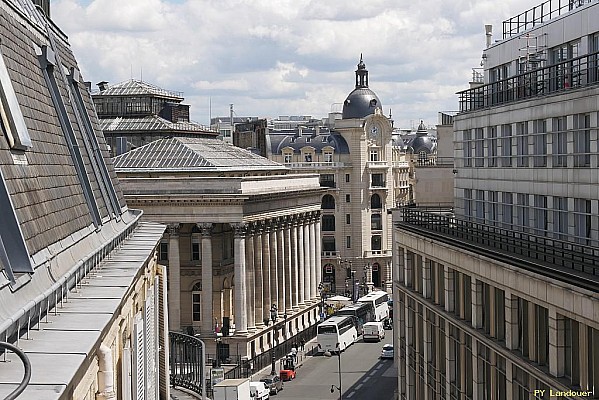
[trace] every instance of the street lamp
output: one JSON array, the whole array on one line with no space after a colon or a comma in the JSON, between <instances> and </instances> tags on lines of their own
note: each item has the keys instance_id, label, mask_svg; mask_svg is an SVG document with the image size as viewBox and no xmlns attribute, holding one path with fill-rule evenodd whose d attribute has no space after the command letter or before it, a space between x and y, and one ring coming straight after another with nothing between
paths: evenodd
<instances>
[{"instance_id":1,"label":"street lamp","mask_svg":"<svg viewBox=\"0 0 599 400\"><path fill-rule=\"evenodd\" d=\"M270 317L273 322L273 345L271 348L271 354L272 358L271 363L271 375L275 375L276 373L276 366L275 341L277 341L277 326L276 324L278 308L275 304L273 304L270 310Z\"/></svg>"},{"instance_id":2,"label":"street lamp","mask_svg":"<svg viewBox=\"0 0 599 400\"><path fill-rule=\"evenodd\" d=\"M336 388L339 392L339 400L342 400L342 385L341 364L341 351L338 343L337 342L336 347L336 351L338 358L338 368L339 386L331 385L331 389L330 390L333 394ZM332 353L328 350L324 352L324 356L328 357L332 357Z\"/></svg>"}]
</instances>

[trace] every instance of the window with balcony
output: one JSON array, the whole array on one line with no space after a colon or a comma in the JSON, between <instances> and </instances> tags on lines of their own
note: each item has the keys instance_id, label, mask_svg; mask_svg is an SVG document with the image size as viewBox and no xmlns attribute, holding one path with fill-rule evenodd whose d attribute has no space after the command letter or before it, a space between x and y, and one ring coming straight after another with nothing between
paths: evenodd
<instances>
[{"instance_id":1,"label":"window with balcony","mask_svg":"<svg viewBox=\"0 0 599 400\"><path fill-rule=\"evenodd\" d=\"M376 251L380 251L382 248L382 236L380 235L373 235L371 239L371 250Z\"/></svg>"},{"instance_id":2,"label":"window with balcony","mask_svg":"<svg viewBox=\"0 0 599 400\"><path fill-rule=\"evenodd\" d=\"M292 153L284 153L284 163L286 164L290 164L292 161Z\"/></svg>"},{"instance_id":3,"label":"window with balcony","mask_svg":"<svg viewBox=\"0 0 599 400\"><path fill-rule=\"evenodd\" d=\"M541 235L547 231L548 216L547 203L547 196L538 195L534 195L534 226L536 233Z\"/></svg>"},{"instance_id":4,"label":"window with balcony","mask_svg":"<svg viewBox=\"0 0 599 400\"><path fill-rule=\"evenodd\" d=\"M333 161L333 152L329 151L325 151L323 154L324 162L328 163L332 163Z\"/></svg>"},{"instance_id":5,"label":"window with balcony","mask_svg":"<svg viewBox=\"0 0 599 400\"><path fill-rule=\"evenodd\" d=\"M327 194L323 196L322 201L321 208L324 209L335 209L335 200L333 196L328 194Z\"/></svg>"},{"instance_id":6,"label":"window with balcony","mask_svg":"<svg viewBox=\"0 0 599 400\"><path fill-rule=\"evenodd\" d=\"M382 207L382 203L380 195L375 193L371 197L371 209L381 209Z\"/></svg>"},{"instance_id":7,"label":"window with balcony","mask_svg":"<svg viewBox=\"0 0 599 400\"><path fill-rule=\"evenodd\" d=\"M382 173L378 173L376 174L372 174L371 177L371 187L383 187L385 186L384 177Z\"/></svg>"},{"instance_id":8,"label":"window with balcony","mask_svg":"<svg viewBox=\"0 0 599 400\"><path fill-rule=\"evenodd\" d=\"M379 161L379 151L376 149L371 149L370 152L370 156L369 161L374 162Z\"/></svg>"},{"instance_id":9,"label":"window with balcony","mask_svg":"<svg viewBox=\"0 0 599 400\"><path fill-rule=\"evenodd\" d=\"M513 194L510 192L504 192L502 198L503 196L502 215L502 221L505 228L511 228L513 221Z\"/></svg>"},{"instance_id":10,"label":"window with balcony","mask_svg":"<svg viewBox=\"0 0 599 400\"><path fill-rule=\"evenodd\" d=\"M591 201L586 199L578 199L574 199L574 220L575 238L576 242L583 244L587 243L591 236Z\"/></svg>"},{"instance_id":11,"label":"window with balcony","mask_svg":"<svg viewBox=\"0 0 599 400\"><path fill-rule=\"evenodd\" d=\"M553 227L554 237L558 239L567 240L568 228L568 215L569 217L567 202L568 199L565 197L553 197Z\"/></svg>"},{"instance_id":12,"label":"window with balcony","mask_svg":"<svg viewBox=\"0 0 599 400\"><path fill-rule=\"evenodd\" d=\"M322 250L326 252L332 252L336 251L335 238L334 236L323 236L322 241Z\"/></svg>"},{"instance_id":13,"label":"window with balcony","mask_svg":"<svg viewBox=\"0 0 599 400\"><path fill-rule=\"evenodd\" d=\"M381 214L372 214L371 217L371 230L382 230L382 218Z\"/></svg>"},{"instance_id":14,"label":"window with balcony","mask_svg":"<svg viewBox=\"0 0 599 400\"><path fill-rule=\"evenodd\" d=\"M335 216L333 215L328 215L324 214L326 215L322 215L322 231L335 231Z\"/></svg>"},{"instance_id":15,"label":"window with balcony","mask_svg":"<svg viewBox=\"0 0 599 400\"><path fill-rule=\"evenodd\" d=\"M333 174L321 174L320 177L320 185L323 186L331 188L335 188L336 187L335 182L335 175Z\"/></svg>"},{"instance_id":16,"label":"window with balcony","mask_svg":"<svg viewBox=\"0 0 599 400\"><path fill-rule=\"evenodd\" d=\"M312 153L305 153L304 156L304 162L309 163L311 163L313 158L313 157Z\"/></svg>"},{"instance_id":17,"label":"window with balcony","mask_svg":"<svg viewBox=\"0 0 599 400\"><path fill-rule=\"evenodd\" d=\"M529 198L528 194L518 193L517 196L517 204L516 217L518 222L517 230L528 231L529 221L530 216L529 211L530 210L529 205Z\"/></svg>"}]
</instances>

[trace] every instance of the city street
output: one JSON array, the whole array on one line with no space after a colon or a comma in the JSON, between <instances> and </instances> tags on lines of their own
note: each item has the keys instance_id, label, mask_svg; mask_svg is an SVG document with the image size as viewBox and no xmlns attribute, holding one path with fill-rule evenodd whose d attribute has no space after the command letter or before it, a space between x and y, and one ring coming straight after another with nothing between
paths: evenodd
<instances>
[{"instance_id":1,"label":"city street","mask_svg":"<svg viewBox=\"0 0 599 400\"><path fill-rule=\"evenodd\" d=\"M365 399L392 400L397 386L397 371L393 366L393 361L389 359L381 360L379 357L383 344L391 341L383 341L379 343L365 343L360 340L351 346L341 354L342 387L343 399ZM339 392L335 389L334 393L331 393L331 385L339 386L338 366L339 360L337 354L330 357L319 355L307 360L297 372L297 379L285 383L284 390L272 398L278 400L293 399L330 400L339 398Z\"/></svg>"}]
</instances>

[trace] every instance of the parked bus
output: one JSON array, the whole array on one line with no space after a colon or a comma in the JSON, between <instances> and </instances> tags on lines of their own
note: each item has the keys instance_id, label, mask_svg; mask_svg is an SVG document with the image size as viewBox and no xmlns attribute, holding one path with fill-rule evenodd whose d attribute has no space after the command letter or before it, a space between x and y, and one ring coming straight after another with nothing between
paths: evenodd
<instances>
[{"instance_id":1,"label":"parked bus","mask_svg":"<svg viewBox=\"0 0 599 400\"><path fill-rule=\"evenodd\" d=\"M349 316L333 316L318 325L317 332L317 340L319 351L328 351L330 352L343 351L355 341L358 336L355 321L355 317Z\"/></svg>"},{"instance_id":2,"label":"parked bus","mask_svg":"<svg viewBox=\"0 0 599 400\"><path fill-rule=\"evenodd\" d=\"M362 335L363 331L363 325L368 322L375 321L374 310L370 303L362 303L358 302L344 307L337 311L334 315L352 316L356 318L358 336Z\"/></svg>"},{"instance_id":3,"label":"parked bus","mask_svg":"<svg viewBox=\"0 0 599 400\"><path fill-rule=\"evenodd\" d=\"M374 310L374 321L383 321L389 318L389 310L388 303L389 297L387 292L378 290L371 292L364 296L358 299L358 302L370 304Z\"/></svg>"}]
</instances>

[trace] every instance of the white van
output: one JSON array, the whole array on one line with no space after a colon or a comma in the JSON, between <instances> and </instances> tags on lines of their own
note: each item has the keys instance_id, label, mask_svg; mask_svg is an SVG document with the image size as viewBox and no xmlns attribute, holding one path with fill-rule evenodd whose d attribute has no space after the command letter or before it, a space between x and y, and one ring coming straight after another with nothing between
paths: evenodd
<instances>
[{"instance_id":1,"label":"white van","mask_svg":"<svg viewBox=\"0 0 599 400\"><path fill-rule=\"evenodd\" d=\"M385 334L384 325L382 321L377 322L368 322L363 325L363 339L366 343L366 341L374 341L378 342L384 338Z\"/></svg>"},{"instance_id":2,"label":"white van","mask_svg":"<svg viewBox=\"0 0 599 400\"><path fill-rule=\"evenodd\" d=\"M265 383L260 381L261 382L250 382L250 395L252 399L253 400L267 400L269 399L270 391L268 387L267 387Z\"/></svg>"}]
</instances>

